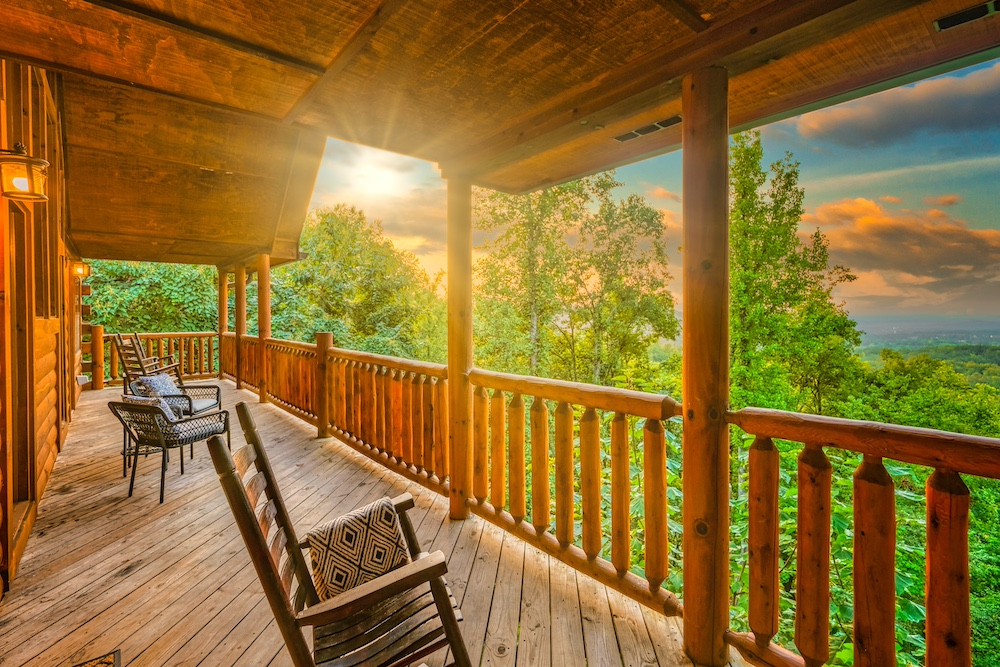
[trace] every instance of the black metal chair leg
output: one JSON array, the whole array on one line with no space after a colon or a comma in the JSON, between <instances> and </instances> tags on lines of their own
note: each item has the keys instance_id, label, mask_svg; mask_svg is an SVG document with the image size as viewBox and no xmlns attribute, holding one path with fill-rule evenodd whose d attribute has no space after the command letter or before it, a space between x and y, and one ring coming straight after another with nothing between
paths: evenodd
<instances>
[{"instance_id":1,"label":"black metal chair leg","mask_svg":"<svg viewBox=\"0 0 1000 667\"><path fill-rule=\"evenodd\" d=\"M132 463L132 472L129 490L128 497L132 497L133 491L138 461L139 451L138 443L137 443L134 456Z\"/></svg>"},{"instance_id":2,"label":"black metal chair leg","mask_svg":"<svg viewBox=\"0 0 1000 667\"><path fill-rule=\"evenodd\" d=\"M163 449L163 455L161 469L160 499L159 502L162 504L164 500L165 475L167 467L167 449Z\"/></svg>"},{"instance_id":3,"label":"black metal chair leg","mask_svg":"<svg viewBox=\"0 0 1000 667\"><path fill-rule=\"evenodd\" d=\"M181 445L179 453L180 468L180 472L183 476L184 472L183 449L183 448Z\"/></svg>"},{"instance_id":4,"label":"black metal chair leg","mask_svg":"<svg viewBox=\"0 0 1000 667\"><path fill-rule=\"evenodd\" d=\"M193 459L193 448L194 444L193 441L190 445L190 456L189 458ZM182 457L182 452L181 455Z\"/></svg>"}]
</instances>

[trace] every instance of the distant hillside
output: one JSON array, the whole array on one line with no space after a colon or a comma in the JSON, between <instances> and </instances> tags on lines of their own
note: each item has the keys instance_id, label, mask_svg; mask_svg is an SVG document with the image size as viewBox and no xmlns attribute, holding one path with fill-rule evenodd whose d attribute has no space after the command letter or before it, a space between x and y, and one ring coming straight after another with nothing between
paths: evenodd
<instances>
[{"instance_id":1,"label":"distant hillside","mask_svg":"<svg viewBox=\"0 0 1000 667\"><path fill-rule=\"evenodd\" d=\"M1000 346L1000 318L877 318L860 316L856 318L862 333L862 348L875 348L879 350L884 347L905 351L909 351L941 345L962 346Z\"/></svg>"}]
</instances>

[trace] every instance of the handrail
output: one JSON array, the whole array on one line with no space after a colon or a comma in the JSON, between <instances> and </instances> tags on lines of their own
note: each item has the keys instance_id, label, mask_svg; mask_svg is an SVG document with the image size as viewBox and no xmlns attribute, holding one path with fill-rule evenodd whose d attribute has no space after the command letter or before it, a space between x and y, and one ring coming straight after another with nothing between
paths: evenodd
<instances>
[{"instance_id":1,"label":"handrail","mask_svg":"<svg viewBox=\"0 0 1000 667\"><path fill-rule=\"evenodd\" d=\"M388 367L392 367L398 370L426 375L442 379L447 379L447 365L439 364L389 356L337 348L329 348L328 352L329 356L356 362L373 364Z\"/></svg>"},{"instance_id":2,"label":"handrail","mask_svg":"<svg viewBox=\"0 0 1000 667\"><path fill-rule=\"evenodd\" d=\"M218 375L219 362L217 357L219 352L216 340L219 334L212 331L201 331L197 332L138 332L139 341L144 343L145 351L148 356L162 357L172 355L177 364L180 375L184 380L210 378ZM123 381L123 372L118 355L117 347L113 343L114 333L103 333L104 353L94 360L100 362L100 367L92 367L92 373L106 375L105 381L97 384L120 385Z\"/></svg>"},{"instance_id":3,"label":"handrail","mask_svg":"<svg viewBox=\"0 0 1000 667\"><path fill-rule=\"evenodd\" d=\"M853 420L759 408L745 408L727 415L728 421L753 435L833 447L903 462L995 479L1000 479L1000 439L960 434L931 429Z\"/></svg>"},{"instance_id":4,"label":"handrail","mask_svg":"<svg viewBox=\"0 0 1000 667\"><path fill-rule=\"evenodd\" d=\"M645 418L662 420L682 414L681 405L670 396L582 383L503 373L474 368L469 375L472 384L539 397L549 400L584 405L600 410L625 413Z\"/></svg>"}]
</instances>

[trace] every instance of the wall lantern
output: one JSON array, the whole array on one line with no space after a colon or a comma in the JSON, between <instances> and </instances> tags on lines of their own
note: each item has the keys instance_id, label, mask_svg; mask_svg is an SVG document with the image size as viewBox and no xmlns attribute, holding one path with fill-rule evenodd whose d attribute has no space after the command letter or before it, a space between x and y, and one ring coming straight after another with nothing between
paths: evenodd
<instances>
[{"instance_id":1,"label":"wall lantern","mask_svg":"<svg viewBox=\"0 0 1000 667\"><path fill-rule=\"evenodd\" d=\"M72 273L76 278L85 279L91 275L91 269L89 265L81 261L72 263Z\"/></svg>"},{"instance_id":2,"label":"wall lantern","mask_svg":"<svg viewBox=\"0 0 1000 667\"><path fill-rule=\"evenodd\" d=\"M0 149L0 195L11 199L27 201L47 201L46 191L48 162L40 158L34 158L28 155L24 144L16 143L13 150Z\"/></svg>"}]
</instances>

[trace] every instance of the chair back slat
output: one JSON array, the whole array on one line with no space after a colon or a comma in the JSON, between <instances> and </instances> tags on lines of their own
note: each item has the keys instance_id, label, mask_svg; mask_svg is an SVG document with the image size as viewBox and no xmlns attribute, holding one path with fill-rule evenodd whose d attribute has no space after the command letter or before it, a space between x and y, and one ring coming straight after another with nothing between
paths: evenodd
<instances>
[{"instance_id":1,"label":"chair back slat","mask_svg":"<svg viewBox=\"0 0 1000 667\"><path fill-rule=\"evenodd\" d=\"M271 529L276 526L276 512L274 500L270 500L263 505L257 515L258 520L258 524L262 533L266 537L271 534Z\"/></svg>"},{"instance_id":2,"label":"chair back slat","mask_svg":"<svg viewBox=\"0 0 1000 667\"><path fill-rule=\"evenodd\" d=\"M245 492L252 508L256 508L258 500L264 492L267 485L267 481L263 472L259 471L245 483Z\"/></svg>"},{"instance_id":3,"label":"chair back slat","mask_svg":"<svg viewBox=\"0 0 1000 667\"><path fill-rule=\"evenodd\" d=\"M237 474L242 480L250 466L256 458L255 452L253 446L247 445L233 453L233 458Z\"/></svg>"},{"instance_id":4,"label":"chair back slat","mask_svg":"<svg viewBox=\"0 0 1000 667\"><path fill-rule=\"evenodd\" d=\"M291 558L287 558L281 568L281 574L280 579L282 586L291 599L292 596L291 584L294 573L294 564Z\"/></svg>"},{"instance_id":5,"label":"chair back slat","mask_svg":"<svg viewBox=\"0 0 1000 667\"><path fill-rule=\"evenodd\" d=\"M269 555L276 564L280 563L282 554L287 544L287 536L284 530L278 530L273 535L269 543Z\"/></svg>"}]
</instances>

